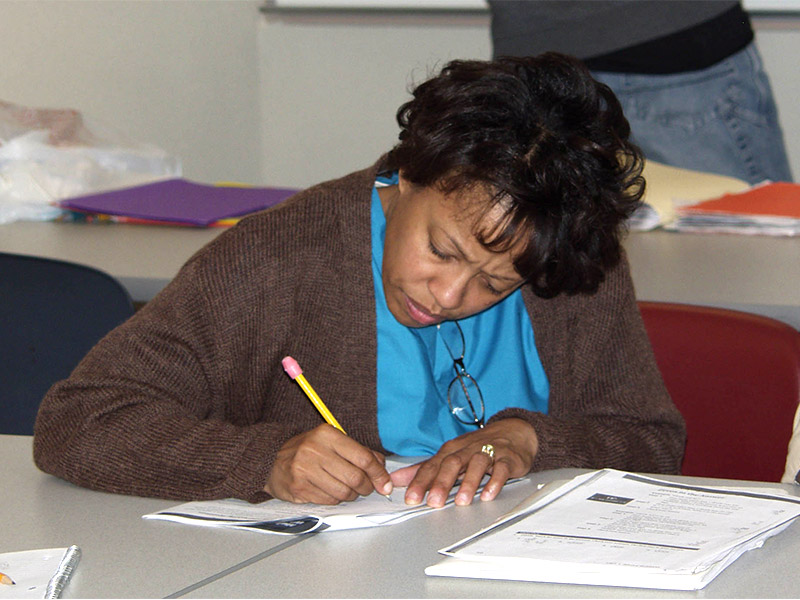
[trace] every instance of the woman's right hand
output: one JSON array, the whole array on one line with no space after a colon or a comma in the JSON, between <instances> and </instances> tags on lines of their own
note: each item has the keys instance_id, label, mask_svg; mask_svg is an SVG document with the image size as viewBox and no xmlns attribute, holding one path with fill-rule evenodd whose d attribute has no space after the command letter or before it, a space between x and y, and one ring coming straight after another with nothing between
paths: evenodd
<instances>
[{"instance_id":1,"label":"woman's right hand","mask_svg":"<svg viewBox=\"0 0 800 600\"><path fill-rule=\"evenodd\" d=\"M325 424L289 439L279 451L264 490L275 498L292 502L334 505L344 501L352 501L360 495L366 496L374 491L385 495L392 491L391 479L384 466L384 456L363 446L330 425Z\"/></svg>"}]
</instances>

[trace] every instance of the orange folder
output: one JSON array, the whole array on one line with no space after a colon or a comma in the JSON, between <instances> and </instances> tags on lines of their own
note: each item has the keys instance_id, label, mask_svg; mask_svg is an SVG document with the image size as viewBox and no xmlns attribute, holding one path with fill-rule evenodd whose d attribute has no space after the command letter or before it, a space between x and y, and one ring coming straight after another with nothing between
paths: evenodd
<instances>
[{"instance_id":1,"label":"orange folder","mask_svg":"<svg viewBox=\"0 0 800 600\"><path fill-rule=\"evenodd\" d=\"M726 194L718 198L704 201L694 204L681 207L678 212L687 215L709 215L713 214L728 215L754 215L774 217L784 217L800 219L800 184L780 182L760 185L736 194Z\"/></svg>"}]
</instances>

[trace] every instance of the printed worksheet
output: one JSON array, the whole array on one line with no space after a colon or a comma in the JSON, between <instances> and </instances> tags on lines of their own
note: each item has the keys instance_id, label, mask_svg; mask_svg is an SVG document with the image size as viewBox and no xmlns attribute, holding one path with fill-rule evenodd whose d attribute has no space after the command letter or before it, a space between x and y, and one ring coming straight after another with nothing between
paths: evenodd
<instances>
[{"instance_id":1,"label":"printed worksheet","mask_svg":"<svg viewBox=\"0 0 800 600\"><path fill-rule=\"evenodd\" d=\"M758 488L740 489L686 485L608 469L579 476L552 493L538 499L495 524L445 549L441 553L454 559L428 569L428 574L482 577L492 577L568 583L592 583L674 589L695 589L701 587L744 552L760 546L766 538L778 533L800 515L800 498L778 493L760 492Z\"/></svg>"}]
</instances>

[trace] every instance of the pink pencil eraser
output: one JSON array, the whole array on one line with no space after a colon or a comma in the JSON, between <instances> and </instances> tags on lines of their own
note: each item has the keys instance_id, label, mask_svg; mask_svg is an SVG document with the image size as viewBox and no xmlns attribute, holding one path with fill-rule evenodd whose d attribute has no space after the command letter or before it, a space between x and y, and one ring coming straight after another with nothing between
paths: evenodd
<instances>
[{"instance_id":1,"label":"pink pencil eraser","mask_svg":"<svg viewBox=\"0 0 800 600\"><path fill-rule=\"evenodd\" d=\"M289 356L282 359L282 365L284 369L290 377L294 380L297 376L302 374L302 370L296 360Z\"/></svg>"}]
</instances>

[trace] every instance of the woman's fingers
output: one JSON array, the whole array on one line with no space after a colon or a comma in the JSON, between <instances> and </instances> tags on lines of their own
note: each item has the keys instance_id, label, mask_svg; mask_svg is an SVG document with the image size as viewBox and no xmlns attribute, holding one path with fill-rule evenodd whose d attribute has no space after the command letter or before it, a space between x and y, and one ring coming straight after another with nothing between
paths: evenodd
<instances>
[{"instance_id":1,"label":"woman's fingers","mask_svg":"<svg viewBox=\"0 0 800 600\"><path fill-rule=\"evenodd\" d=\"M519 419L504 419L492 423L484 428L465 434L446 443L433 457L417 466L417 472L407 486L406 499L407 504L421 504L427 493L427 505L435 507L443 506L455 485L459 485L455 500L456 504L465 505L471 503L486 474L490 476L481 494L481 500L492 500L498 495L509 478L523 476L529 472L538 449L538 441L535 431L531 425ZM396 484L402 480L400 476L393 478Z\"/></svg>"},{"instance_id":2,"label":"woman's fingers","mask_svg":"<svg viewBox=\"0 0 800 600\"><path fill-rule=\"evenodd\" d=\"M479 452L472 455L469 461L454 501L456 505L467 505L471 503L486 474L493 471L494 463L494 458L483 452Z\"/></svg>"},{"instance_id":3,"label":"woman's fingers","mask_svg":"<svg viewBox=\"0 0 800 600\"><path fill-rule=\"evenodd\" d=\"M424 462L397 470L390 477L384 466L383 456L371 451L327 424L288 440L278 453L265 490L275 497L295 502L311 502L321 504L335 504L377 491L382 494L389 494L394 486L407 487L405 498L407 504L419 504L425 501L432 507L443 507L457 485L455 503L461 505L470 504L486 476L490 475L481 494L481 500L492 500L498 495L509 478L525 475L529 472L538 447L535 431L527 422L517 419L507 419L494 422L482 429L458 437L444 444L437 454Z\"/></svg>"},{"instance_id":4,"label":"woman's fingers","mask_svg":"<svg viewBox=\"0 0 800 600\"><path fill-rule=\"evenodd\" d=\"M319 504L336 504L340 502L353 500L360 495L367 495L377 490L381 495L390 493L393 486L389 475L384 467L382 457L328 425L322 425L312 430L294 437L287 441L278 453L267 483L264 489L274 497L294 502L311 502Z\"/></svg>"},{"instance_id":5,"label":"woman's fingers","mask_svg":"<svg viewBox=\"0 0 800 600\"><path fill-rule=\"evenodd\" d=\"M416 463L393 471L390 475L392 483L396 487L407 487L413 479L422 463Z\"/></svg>"}]
</instances>

